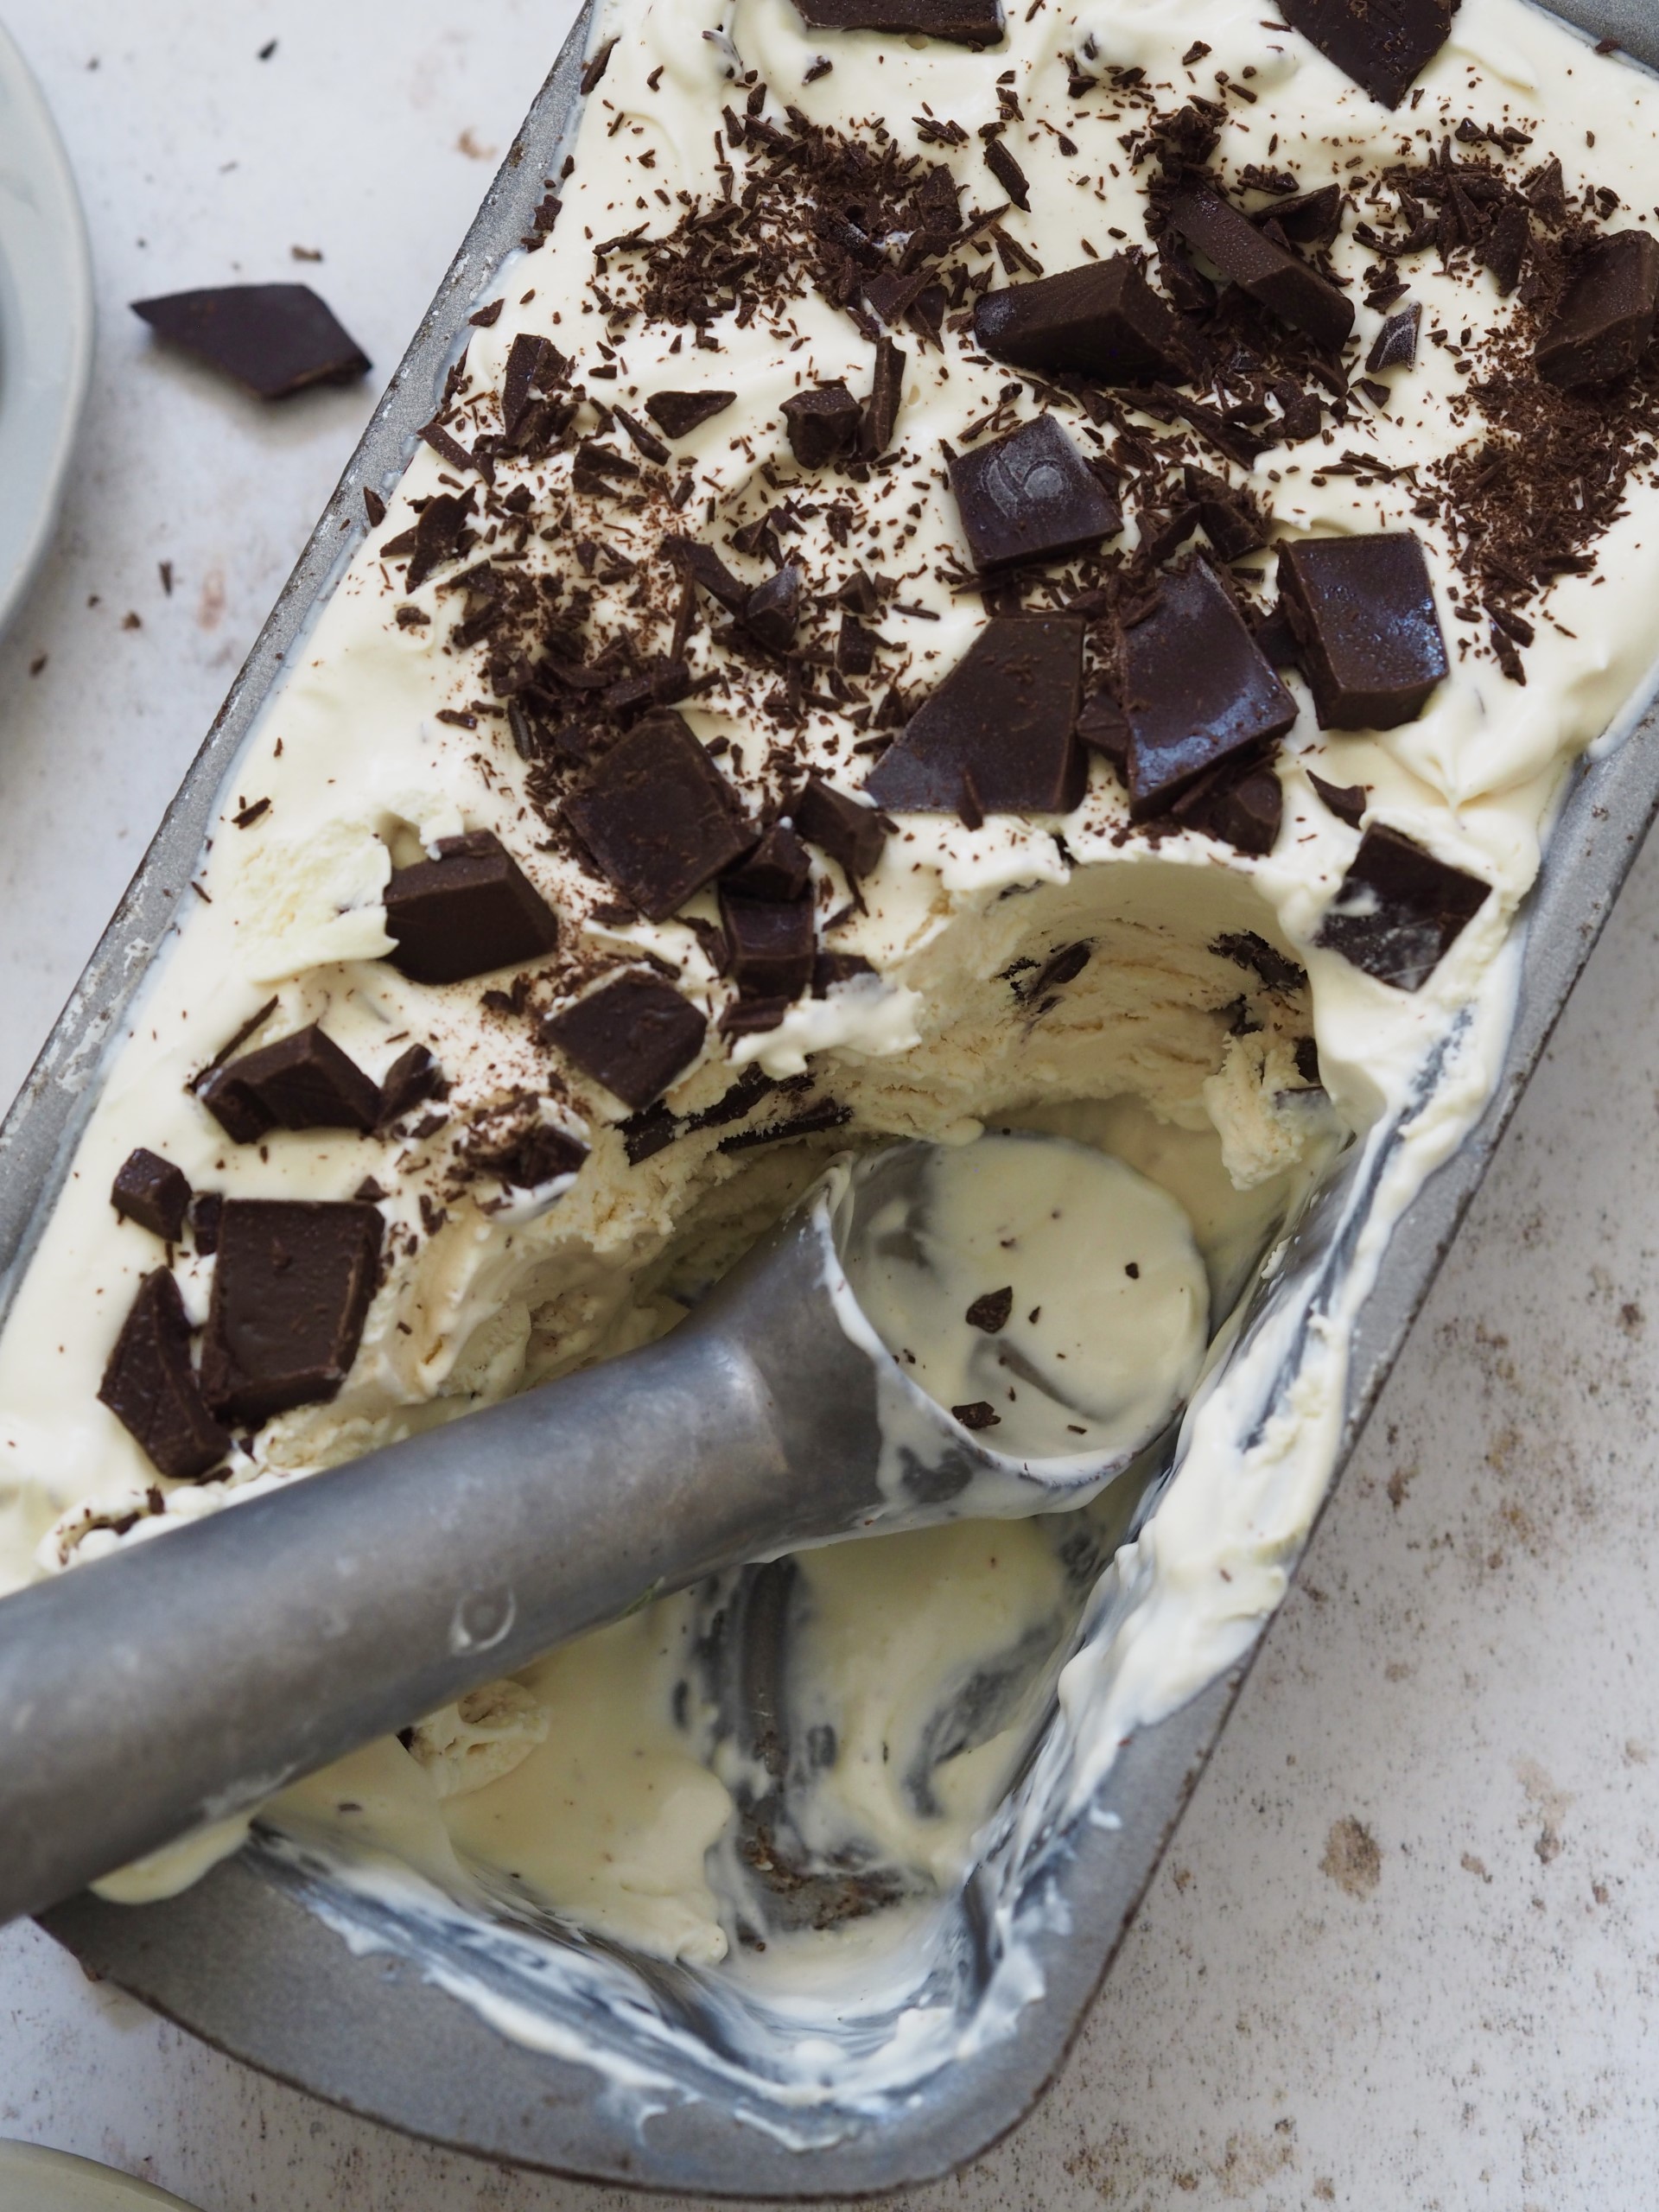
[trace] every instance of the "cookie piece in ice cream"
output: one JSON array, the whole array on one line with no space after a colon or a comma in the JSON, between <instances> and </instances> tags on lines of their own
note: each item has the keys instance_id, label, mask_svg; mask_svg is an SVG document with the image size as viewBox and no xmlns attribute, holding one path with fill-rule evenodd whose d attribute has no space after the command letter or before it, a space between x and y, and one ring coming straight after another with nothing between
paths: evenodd
<instances>
[{"instance_id":1,"label":"cookie piece in ice cream","mask_svg":"<svg viewBox=\"0 0 1659 2212\"><path fill-rule=\"evenodd\" d=\"M1353 965L1396 988L1414 993L1426 982L1452 944L1491 893L1490 884L1441 861L1402 833L1385 824L1371 823L1314 938L1315 944L1340 952Z\"/></svg>"},{"instance_id":2,"label":"cookie piece in ice cream","mask_svg":"<svg viewBox=\"0 0 1659 2212\"><path fill-rule=\"evenodd\" d=\"M232 1440L209 1413L190 1364L189 1328L177 1281L167 1269L157 1269L143 1279L108 1361L98 1395L162 1474L175 1480L196 1480L220 1466Z\"/></svg>"},{"instance_id":3,"label":"cookie piece in ice cream","mask_svg":"<svg viewBox=\"0 0 1659 2212\"><path fill-rule=\"evenodd\" d=\"M557 933L556 918L493 832L481 830L439 840L432 859L392 873L385 894L387 932L396 940L390 963L414 982L435 984L458 982L541 957L555 949Z\"/></svg>"},{"instance_id":4,"label":"cookie piece in ice cream","mask_svg":"<svg viewBox=\"0 0 1659 2212\"><path fill-rule=\"evenodd\" d=\"M1025 563L1050 562L1096 545L1122 529L1122 510L1058 422L1046 414L988 444L956 456L949 463L950 480L972 558L981 571L990 571Z\"/></svg>"},{"instance_id":5,"label":"cookie piece in ice cream","mask_svg":"<svg viewBox=\"0 0 1659 2212\"><path fill-rule=\"evenodd\" d=\"M1424 550L1414 534L1398 531L1308 539L1283 549L1280 570L1284 601L1322 728L1382 730L1416 719L1449 668Z\"/></svg>"},{"instance_id":6,"label":"cookie piece in ice cream","mask_svg":"<svg viewBox=\"0 0 1659 2212\"><path fill-rule=\"evenodd\" d=\"M745 854L754 836L742 819L738 797L681 715L664 710L645 717L602 758L585 786L566 801L564 814L600 870L649 920L663 921Z\"/></svg>"},{"instance_id":7,"label":"cookie piece in ice cream","mask_svg":"<svg viewBox=\"0 0 1659 2212\"><path fill-rule=\"evenodd\" d=\"M1180 380L1188 372L1186 346L1176 316L1127 256L1122 255L984 295L974 310L975 334L981 347L995 359L1052 373L1075 372L1117 386Z\"/></svg>"},{"instance_id":8,"label":"cookie piece in ice cream","mask_svg":"<svg viewBox=\"0 0 1659 2212\"><path fill-rule=\"evenodd\" d=\"M650 1105L701 1052L707 1028L706 1016L667 983L636 973L618 976L550 1020L543 1026L543 1035L577 1066L637 1111Z\"/></svg>"},{"instance_id":9,"label":"cookie piece in ice cream","mask_svg":"<svg viewBox=\"0 0 1659 2212\"><path fill-rule=\"evenodd\" d=\"M1198 561L1186 573L1160 578L1156 605L1123 636L1122 709L1128 728L1127 776L1133 817L1141 821L1161 812L1192 783L1224 760L1253 753L1292 727L1296 703L1256 645L1225 587L1206 563Z\"/></svg>"},{"instance_id":10,"label":"cookie piece in ice cream","mask_svg":"<svg viewBox=\"0 0 1659 2212\"><path fill-rule=\"evenodd\" d=\"M200 1371L201 1395L219 1417L257 1425L294 1407L334 1398L353 1363L376 1284L384 1223L375 1205L359 1203L228 1198L220 1213L217 1259Z\"/></svg>"},{"instance_id":11,"label":"cookie piece in ice cream","mask_svg":"<svg viewBox=\"0 0 1659 2212\"><path fill-rule=\"evenodd\" d=\"M192 1195L189 1181L175 1165L142 1147L130 1153L114 1179L111 1196L116 1212L168 1243L179 1241Z\"/></svg>"},{"instance_id":12,"label":"cookie piece in ice cream","mask_svg":"<svg viewBox=\"0 0 1659 2212\"><path fill-rule=\"evenodd\" d=\"M1080 804L1086 781L1086 762L1076 730L1080 703L1083 625L1074 619L1052 617L994 617L882 758L863 787L869 798L886 809L938 812L1065 813Z\"/></svg>"},{"instance_id":13,"label":"cookie piece in ice cream","mask_svg":"<svg viewBox=\"0 0 1659 2212\"><path fill-rule=\"evenodd\" d=\"M1341 70L1385 107L1396 108L1416 77L1447 41L1456 0L1283 0L1283 17Z\"/></svg>"}]
</instances>

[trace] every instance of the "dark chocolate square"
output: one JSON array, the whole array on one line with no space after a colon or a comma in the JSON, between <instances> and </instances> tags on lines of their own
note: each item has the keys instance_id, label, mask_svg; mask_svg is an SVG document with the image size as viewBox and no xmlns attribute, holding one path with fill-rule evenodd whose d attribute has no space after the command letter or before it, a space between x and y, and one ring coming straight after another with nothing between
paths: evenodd
<instances>
[{"instance_id":1,"label":"dark chocolate square","mask_svg":"<svg viewBox=\"0 0 1659 2212\"><path fill-rule=\"evenodd\" d=\"M1440 860L1397 830L1374 822L1369 828L1313 941L1341 954L1354 966L1402 991L1416 992L1427 981L1450 947L1491 894L1490 884Z\"/></svg>"},{"instance_id":2,"label":"dark chocolate square","mask_svg":"<svg viewBox=\"0 0 1659 2212\"><path fill-rule=\"evenodd\" d=\"M897 35L916 35L982 48L1000 42L1004 34L998 0L795 0L804 22L810 30L872 30Z\"/></svg>"},{"instance_id":3,"label":"dark chocolate square","mask_svg":"<svg viewBox=\"0 0 1659 2212\"><path fill-rule=\"evenodd\" d=\"M1127 777L1134 819L1143 820L1164 811L1185 787L1224 760L1255 753L1292 727L1296 703L1257 646L1226 588L1206 563L1197 563L1185 575L1162 577L1154 613L1126 632L1122 652L1122 711L1129 729Z\"/></svg>"},{"instance_id":4,"label":"dark chocolate square","mask_svg":"<svg viewBox=\"0 0 1659 2212\"><path fill-rule=\"evenodd\" d=\"M648 919L663 921L747 851L753 836L741 818L738 797L681 716L665 710L645 718L601 760L584 789L566 800L566 816L600 870Z\"/></svg>"},{"instance_id":5,"label":"dark chocolate square","mask_svg":"<svg viewBox=\"0 0 1659 2212\"><path fill-rule=\"evenodd\" d=\"M1127 256L1121 255L982 296L975 308L975 334L982 348L997 359L1052 374L1071 372L1116 386L1181 380L1190 367L1183 333L1175 315Z\"/></svg>"},{"instance_id":6,"label":"dark chocolate square","mask_svg":"<svg viewBox=\"0 0 1659 2212\"><path fill-rule=\"evenodd\" d=\"M543 1027L545 1038L583 1071L636 1111L651 1105L696 1058L702 1048L708 1023L702 1013L666 982L635 972L620 976L550 1019Z\"/></svg>"},{"instance_id":7,"label":"dark chocolate square","mask_svg":"<svg viewBox=\"0 0 1659 2212\"><path fill-rule=\"evenodd\" d=\"M175 1480L198 1480L220 1465L232 1440L209 1413L190 1364L188 1325L176 1280L166 1269L158 1269L143 1278L106 1365L98 1395L162 1474Z\"/></svg>"},{"instance_id":8,"label":"dark chocolate square","mask_svg":"<svg viewBox=\"0 0 1659 2212\"><path fill-rule=\"evenodd\" d=\"M1286 21L1306 37L1340 70L1387 108L1397 107L1413 82L1448 38L1456 0L1284 0L1281 10Z\"/></svg>"},{"instance_id":9,"label":"dark chocolate square","mask_svg":"<svg viewBox=\"0 0 1659 2212\"><path fill-rule=\"evenodd\" d=\"M113 1181L111 1201L118 1213L168 1243L180 1240L192 1194L188 1180L175 1165L142 1147L130 1153Z\"/></svg>"},{"instance_id":10,"label":"dark chocolate square","mask_svg":"<svg viewBox=\"0 0 1659 2212\"><path fill-rule=\"evenodd\" d=\"M843 381L837 380L794 394L784 402L782 410L792 454L802 467L821 469L836 460L850 458L856 453L863 410Z\"/></svg>"},{"instance_id":11,"label":"dark chocolate square","mask_svg":"<svg viewBox=\"0 0 1659 2212\"><path fill-rule=\"evenodd\" d=\"M1098 544L1122 529L1122 511L1058 423L1046 414L1000 438L952 458L949 464L950 482L973 559L981 570L992 571L1017 564L1052 561Z\"/></svg>"},{"instance_id":12,"label":"dark chocolate square","mask_svg":"<svg viewBox=\"0 0 1659 2212\"><path fill-rule=\"evenodd\" d=\"M367 372L372 363L315 291L302 283L238 285L200 289L133 302L132 308L162 339L266 399L285 398L313 385L353 383Z\"/></svg>"},{"instance_id":13,"label":"dark chocolate square","mask_svg":"<svg viewBox=\"0 0 1659 2212\"><path fill-rule=\"evenodd\" d=\"M377 1282L384 1222L376 1206L353 1201L335 1203L229 1198L222 1207L212 1299L202 1356L200 1381L203 1397L221 1419L257 1425L297 1406L334 1399L352 1367Z\"/></svg>"},{"instance_id":14,"label":"dark chocolate square","mask_svg":"<svg viewBox=\"0 0 1659 2212\"><path fill-rule=\"evenodd\" d=\"M385 893L386 928L397 944L389 959L399 970L418 982L447 984L531 961L554 950L558 928L553 912L493 832L476 831L440 841L435 858L393 873Z\"/></svg>"},{"instance_id":15,"label":"dark chocolate square","mask_svg":"<svg viewBox=\"0 0 1659 2212\"><path fill-rule=\"evenodd\" d=\"M1631 371L1651 343L1659 302L1659 240L1643 230L1631 227L1601 240L1580 261L1551 325L1539 341L1535 358L1539 378L1558 388L1573 390L1610 383Z\"/></svg>"},{"instance_id":16,"label":"dark chocolate square","mask_svg":"<svg viewBox=\"0 0 1659 2212\"><path fill-rule=\"evenodd\" d=\"M1386 730L1417 718L1447 671L1448 663L1423 547L1411 531L1313 538L1281 549L1281 586L1321 728Z\"/></svg>"},{"instance_id":17,"label":"dark chocolate square","mask_svg":"<svg viewBox=\"0 0 1659 2212\"><path fill-rule=\"evenodd\" d=\"M227 1063L200 1086L199 1096L236 1141L251 1141L271 1129L352 1128L365 1134L375 1127L380 1113L380 1090L317 1025L314 1025ZM257 1124L255 1138L242 1133Z\"/></svg>"},{"instance_id":18,"label":"dark chocolate square","mask_svg":"<svg viewBox=\"0 0 1659 2212\"><path fill-rule=\"evenodd\" d=\"M727 970L743 997L792 1001L809 987L811 978L816 943L814 907L806 900L779 902L733 897L722 891L721 906L728 947Z\"/></svg>"},{"instance_id":19,"label":"dark chocolate square","mask_svg":"<svg viewBox=\"0 0 1659 2212\"><path fill-rule=\"evenodd\" d=\"M863 788L883 808L920 811L1067 813L1079 804L1086 787L1087 763L1076 731L1081 699L1082 624L1074 619L994 617L872 772Z\"/></svg>"},{"instance_id":20,"label":"dark chocolate square","mask_svg":"<svg viewBox=\"0 0 1659 2212\"><path fill-rule=\"evenodd\" d=\"M1356 315L1351 302L1314 268L1270 238L1244 214L1205 184L1179 194L1170 208L1170 220L1175 230L1231 281L1281 321L1299 328L1331 353L1339 351L1351 333Z\"/></svg>"},{"instance_id":21,"label":"dark chocolate square","mask_svg":"<svg viewBox=\"0 0 1659 2212\"><path fill-rule=\"evenodd\" d=\"M878 810L812 777L790 803L791 817L800 836L838 862L850 879L870 874L880 861L890 828Z\"/></svg>"}]
</instances>

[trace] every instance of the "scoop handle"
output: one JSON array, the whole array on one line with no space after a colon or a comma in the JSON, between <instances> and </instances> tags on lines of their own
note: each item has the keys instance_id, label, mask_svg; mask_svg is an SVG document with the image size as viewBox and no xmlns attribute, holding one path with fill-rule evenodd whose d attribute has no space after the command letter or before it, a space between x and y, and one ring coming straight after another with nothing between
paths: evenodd
<instances>
[{"instance_id":1,"label":"scoop handle","mask_svg":"<svg viewBox=\"0 0 1659 2212\"><path fill-rule=\"evenodd\" d=\"M652 1346L46 1580L0 1605L0 1921L41 1910L200 1826L246 1810L292 1781L643 1602L724 1567L857 1526L873 1510L880 1440L871 1361L837 1324L825 1281L826 1217L817 1207L794 1217L671 1336Z\"/></svg>"}]
</instances>

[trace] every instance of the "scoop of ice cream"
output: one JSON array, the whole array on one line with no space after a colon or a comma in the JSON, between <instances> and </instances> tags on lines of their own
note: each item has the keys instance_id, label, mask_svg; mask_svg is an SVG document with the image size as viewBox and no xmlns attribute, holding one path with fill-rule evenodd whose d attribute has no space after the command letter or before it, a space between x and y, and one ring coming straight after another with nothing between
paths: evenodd
<instances>
[{"instance_id":1,"label":"scoop of ice cream","mask_svg":"<svg viewBox=\"0 0 1659 2212\"><path fill-rule=\"evenodd\" d=\"M1173 1198L1122 1162L1083 1144L1033 1135L988 1135L965 1147L936 1149L919 1170L861 1209L845 1261L849 1284L871 1324L919 1387L973 1428L996 1428L996 1447L1019 1458L1133 1451L1151 1439L1182 1402L1197 1376L1208 1338L1209 1296L1205 1271L1187 1218Z\"/></svg>"}]
</instances>

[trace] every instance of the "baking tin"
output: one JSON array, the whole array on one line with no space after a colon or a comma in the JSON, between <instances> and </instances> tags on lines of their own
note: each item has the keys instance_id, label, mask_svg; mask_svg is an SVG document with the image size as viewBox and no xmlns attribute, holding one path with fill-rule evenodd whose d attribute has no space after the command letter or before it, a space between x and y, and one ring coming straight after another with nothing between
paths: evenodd
<instances>
[{"instance_id":1,"label":"baking tin","mask_svg":"<svg viewBox=\"0 0 1659 2212\"><path fill-rule=\"evenodd\" d=\"M563 2173L696 2195L798 2199L882 2190L934 2177L982 2152L1026 2114L1060 2063L1115 1954L1248 1672L1247 1661L1125 1747L1085 1814L1065 1827L1031 1823L1024 1859L987 1865L961 1917L982 1974L994 1966L991 1904L1014 1923L1042 1986L1011 2034L968 2040L947 2066L888 2098L792 2109L725 2062L665 2058L663 2039L571 2013L552 2025L569 2050L599 2045L664 2087L636 2097L608 2091L593 2067L507 2039L431 1978L478 1962L441 1956L391 1909L351 1898L291 1853L246 1852L175 1901L137 1910L77 1898L41 1923L88 1967L226 2051L345 2108L470 2152ZM0 1320L91 1106L96 1068L188 884L222 784L282 668L362 532L361 489L393 484L432 408L477 299L523 235L558 161L576 103L590 0L124 901L0 1134ZM1501 1080L1477 1128L1416 1198L1396 1230L1353 1337L1344 1459L1399 1350L1659 805L1659 707L1649 707L1625 739L1577 771L1529 906L1515 1025ZM1316 1311L1341 1285L1380 1160L1361 1147L1303 1224L1273 1289L1258 1295L1257 1326L1287 1299ZM1649 0L1555 0L1554 12L1659 67L1659 25ZM673 1969L638 1980L641 2005L672 1999ZM971 1972L957 1989L968 2025L975 1992Z\"/></svg>"}]
</instances>

